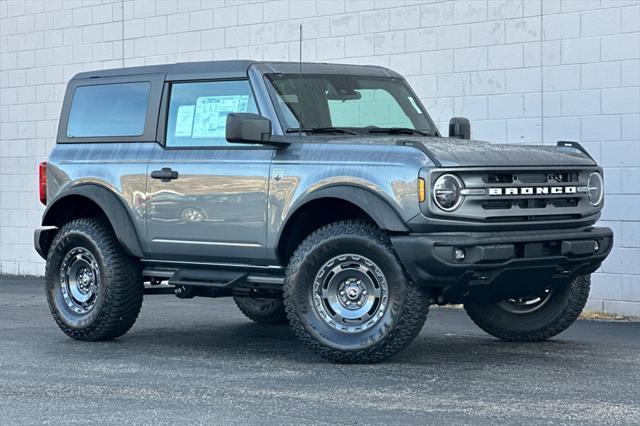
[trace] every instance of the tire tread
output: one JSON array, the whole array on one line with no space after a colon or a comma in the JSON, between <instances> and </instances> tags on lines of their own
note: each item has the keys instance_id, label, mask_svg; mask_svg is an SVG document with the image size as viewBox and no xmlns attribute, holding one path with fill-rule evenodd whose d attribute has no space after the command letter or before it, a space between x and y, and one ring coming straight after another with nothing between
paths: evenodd
<instances>
[{"instance_id":1,"label":"tire tread","mask_svg":"<svg viewBox=\"0 0 640 426\"><path fill-rule=\"evenodd\" d=\"M257 323L266 324L280 324L287 323L288 319L282 301L278 299L272 299L272 303L256 311L256 304L251 304L252 300L246 297L234 297L234 302L241 312L248 318Z\"/></svg>"},{"instance_id":2,"label":"tire tread","mask_svg":"<svg viewBox=\"0 0 640 426\"><path fill-rule=\"evenodd\" d=\"M320 228L309 235L294 252L286 271L284 291L285 296L284 300L286 313L291 327L297 337L309 348L323 357L338 363L372 363L379 362L394 355L404 349L417 337L425 322L429 308L428 302L421 288L410 280L403 268L403 272L407 278L408 289L405 303L399 316L399 320L393 327L387 338L367 349L356 351L341 351L325 346L313 338L307 331L296 313L294 303L290 296L297 280L296 276L305 257L320 244L330 239L348 235L356 235L364 237L374 244L382 245L396 260L401 265L386 234L377 227L369 222L358 220L345 220L332 223Z\"/></svg>"},{"instance_id":3,"label":"tire tread","mask_svg":"<svg viewBox=\"0 0 640 426\"><path fill-rule=\"evenodd\" d=\"M547 325L531 331L514 331L503 325L496 324L488 319L481 310L481 308L472 304L465 304L465 309L468 315L477 326L489 334L502 340L512 342L536 342L548 339L564 331L575 322L581 313L587 301L590 290L590 276L579 276L572 282L566 306L562 310L559 315L549 321Z\"/></svg>"},{"instance_id":4,"label":"tire tread","mask_svg":"<svg viewBox=\"0 0 640 426\"><path fill-rule=\"evenodd\" d=\"M101 271L102 288L106 293L101 311L94 322L85 329L74 329L65 324L59 316L53 305L53 301L48 296L48 304L55 321L63 332L76 340L95 341L111 340L124 335L134 324L139 314L141 308L144 290L141 273L141 267L136 259L126 254L114 234L109 224L103 218L81 218L69 222L62 226L52 243L51 250L55 250L59 243L71 233L80 233L91 240L98 247L100 256L105 265L105 271ZM51 279L50 274L60 272L51 270L51 265L47 261L46 272L47 280Z\"/></svg>"}]
</instances>

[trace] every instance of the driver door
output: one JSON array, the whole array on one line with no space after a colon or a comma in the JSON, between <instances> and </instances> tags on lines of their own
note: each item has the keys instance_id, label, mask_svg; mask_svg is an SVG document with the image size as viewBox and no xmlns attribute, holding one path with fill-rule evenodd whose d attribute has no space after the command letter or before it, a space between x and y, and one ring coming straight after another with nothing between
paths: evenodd
<instances>
[{"instance_id":1,"label":"driver door","mask_svg":"<svg viewBox=\"0 0 640 426\"><path fill-rule=\"evenodd\" d=\"M273 151L271 147L256 145L228 144L225 137L226 116L231 112L258 112L248 80L222 81L173 82L170 86L170 97L167 118L165 146L156 145L147 173L147 227L150 255L159 260L215 262L231 262L241 259L264 259L266 251L267 199L269 169Z\"/></svg>"}]
</instances>

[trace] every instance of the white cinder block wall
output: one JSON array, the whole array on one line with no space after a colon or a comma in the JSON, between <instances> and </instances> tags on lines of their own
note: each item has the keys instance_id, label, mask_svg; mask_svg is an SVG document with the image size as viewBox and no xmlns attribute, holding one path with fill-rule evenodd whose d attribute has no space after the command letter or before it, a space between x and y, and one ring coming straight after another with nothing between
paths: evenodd
<instances>
[{"instance_id":1,"label":"white cinder block wall","mask_svg":"<svg viewBox=\"0 0 640 426\"><path fill-rule=\"evenodd\" d=\"M606 169L607 201L602 223L615 229L616 241L613 253L594 279L591 308L640 315L640 9L639 0L472 0L468 1L352 0L232 1L228 0L0 0L0 273L43 275L43 264L32 248L32 229L38 225L42 209L37 199L37 165L53 147L65 84L72 75L83 70L175 62L243 58L298 61L298 24L304 25L303 60L373 64L390 67L406 75L443 131L450 116L461 115L471 118L473 137L497 142L551 144L560 139L581 141Z\"/></svg>"}]
</instances>

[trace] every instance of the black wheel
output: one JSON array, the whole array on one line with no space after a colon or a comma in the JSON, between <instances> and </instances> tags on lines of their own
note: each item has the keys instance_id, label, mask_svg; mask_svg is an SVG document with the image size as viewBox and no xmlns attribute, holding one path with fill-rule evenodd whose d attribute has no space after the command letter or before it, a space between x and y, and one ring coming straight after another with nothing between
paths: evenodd
<instances>
[{"instance_id":1,"label":"black wheel","mask_svg":"<svg viewBox=\"0 0 640 426\"><path fill-rule=\"evenodd\" d=\"M305 239L293 254L286 272L284 295L285 306L292 329L302 342L322 356L336 362L347 363L367 363L381 361L399 352L411 343L421 330L428 312L428 299L420 288L407 277L385 233L369 223L361 221L341 221L320 228Z\"/></svg>"},{"instance_id":2,"label":"black wheel","mask_svg":"<svg viewBox=\"0 0 640 426\"><path fill-rule=\"evenodd\" d=\"M133 325L140 311L143 295L143 283L140 266L137 260L127 255L119 244L110 227L104 220L92 218L74 220L64 225L59 231L53 241L48 256L46 267L46 290L49 307L56 322L63 332L74 339L92 341L113 339L126 333Z\"/></svg>"},{"instance_id":3,"label":"black wheel","mask_svg":"<svg viewBox=\"0 0 640 426\"><path fill-rule=\"evenodd\" d=\"M473 321L486 332L505 341L524 342L542 341L560 333L574 323L582 311L588 298L590 287L590 276L579 276L573 281L564 285L547 288L539 294L528 297L490 302L491 301L475 301L465 303L465 310Z\"/></svg>"},{"instance_id":4,"label":"black wheel","mask_svg":"<svg viewBox=\"0 0 640 426\"><path fill-rule=\"evenodd\" d=\"M288 322L282 299L271 299L240 297L233 297L234 300L237 306L244 315L255 322L265 324L282 324Z\"/></svg>"}]
</instances>

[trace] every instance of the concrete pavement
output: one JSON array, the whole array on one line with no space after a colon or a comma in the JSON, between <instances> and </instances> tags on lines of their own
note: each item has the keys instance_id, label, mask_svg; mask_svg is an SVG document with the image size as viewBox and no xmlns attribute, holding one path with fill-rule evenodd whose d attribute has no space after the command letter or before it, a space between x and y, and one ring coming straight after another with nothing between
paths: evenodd
<instances>
[{"instance_id":1,"label":"concrete pavement","mask_svg":"<svg viewBox=\"0 0 640 426\"><path fill-rule=\"evenodd\" d=\"M422 424L460 423L464 424L529 423L631 424L640 422L640 323L580 321L552 341L535 344L506 344L484 334L459 310L433 309L419 338L404 352L383 364L347 366L331 364L311 353L298 342L286 326L260 326L243 317L230 299L204 299L180 300L172 296L146 296L140 319L129 333L116 341L99 343L76 342L60 332L48 312L42 281L0 277L0 424L68 423L197 424Z\"/></svg>"}]
</instances>

